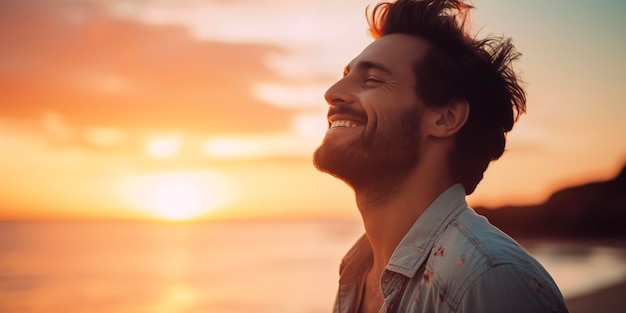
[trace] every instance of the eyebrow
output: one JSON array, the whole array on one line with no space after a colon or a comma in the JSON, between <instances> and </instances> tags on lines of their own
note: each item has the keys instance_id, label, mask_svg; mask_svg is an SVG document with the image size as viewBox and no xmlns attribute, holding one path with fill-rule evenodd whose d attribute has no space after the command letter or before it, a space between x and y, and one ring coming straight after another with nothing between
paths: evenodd
<instances>
[{"instance_id":1,"label":"eyebrow","mask_svg":"<svg viewBox=\"0 0 626 313\"><path fill-rule=\"evenodd\" d=\"M361 61L357 63L356 67L361 69L366 70L374 69L379 70L389 75L393 74L391 70L387 67L381 63L373 61ZM344 68L344 73L348 73L350 71L351 65L349 64Z\"/></svg>"}]
</instances>

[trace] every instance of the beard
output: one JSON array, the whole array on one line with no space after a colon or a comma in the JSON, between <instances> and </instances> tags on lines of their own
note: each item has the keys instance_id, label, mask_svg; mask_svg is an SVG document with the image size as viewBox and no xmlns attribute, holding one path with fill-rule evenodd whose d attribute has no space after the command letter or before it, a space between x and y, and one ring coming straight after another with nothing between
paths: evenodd
<instances>
[{"instance_id":1,"label":"beard","mask_svg":"<svg viewBox=\"0 0 626 313\"><path fill-rule=\"evenodd\" d=\"M375 188L380 191L390 189L402 182L419 161L419 123L421 115L421 109L417 105L403 112L398 112L394 121L387 121L385 128L379 127L377 131L369 134L364 132L357 138L347 144L339 145L325 139L318 149L314 153L313 162L317 169L344 181L354 189Z\"/></svg>"}]
</instances>

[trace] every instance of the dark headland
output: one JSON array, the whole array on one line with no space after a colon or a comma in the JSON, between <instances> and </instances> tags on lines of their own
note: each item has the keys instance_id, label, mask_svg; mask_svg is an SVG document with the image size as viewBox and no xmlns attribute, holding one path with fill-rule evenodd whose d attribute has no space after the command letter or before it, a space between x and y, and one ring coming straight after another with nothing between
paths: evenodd
<instances>
[{"instance_id":1,"label":"dark headland","mask_svg":"<svg viewBox=\"0 0 626 313\"><path fill-rule=\"evenodd\" d=\"M540 204L523 206L509 206L498 208L489 208L479 207L475 208L477 212L485 216L496 226L515 238L586 238L607 238L626 237L626 164L619 174L613 179L606 181L594 182L559 190L552 194L546 202Z\"/></svg>"}]
</instances>

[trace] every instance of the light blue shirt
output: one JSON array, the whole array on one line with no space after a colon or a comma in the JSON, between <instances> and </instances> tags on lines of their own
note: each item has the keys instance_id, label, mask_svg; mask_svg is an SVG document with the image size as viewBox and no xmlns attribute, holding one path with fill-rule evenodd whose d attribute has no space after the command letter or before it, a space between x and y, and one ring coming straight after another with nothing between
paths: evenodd
<instances>
[{"instance_id":1,"label":"light blue shirt","mask_svg":"<svg viewBox=\"0 0 626 313\"><path fill-rule=\"evenodd\" d=\"M431 313L450 312L476 313L483 312L567 312L563 297L550 275L532 256L517 243L468 206L462 185L457 184L444 191L423 213L400 242L381 276L381 285L384 303L379 313L402 312L427 312ZM362 236L345 256L340 267L340 283L333 313L356 313L361 301L366 273L372 264L372 251L367 236Z\"/></svg>"}]
</instances>

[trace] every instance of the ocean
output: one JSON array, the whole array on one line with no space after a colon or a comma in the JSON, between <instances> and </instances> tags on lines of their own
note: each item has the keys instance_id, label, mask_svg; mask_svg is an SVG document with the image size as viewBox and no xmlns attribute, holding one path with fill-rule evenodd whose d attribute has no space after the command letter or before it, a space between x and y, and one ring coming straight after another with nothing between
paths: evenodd
<instances>
[{"instance_id":1,"label":"ocean","mask_svg":"<svg viewBox=\"0 0 626 313\"><path fill-rule=\"evenodd\" d=\"M193 223L117 222L6 222L0 222L0 313L73 313L77 312L104 313L149 313L204 312L239 313L260 312L309 313L330 312L336 291L339 262L345 252L363 232L359 221L240 221ZM566 297L572 297L626 279L626 250L593 244L572 242L528 241L523 244L550 271Z\"/></svg>"}]
</instances>

